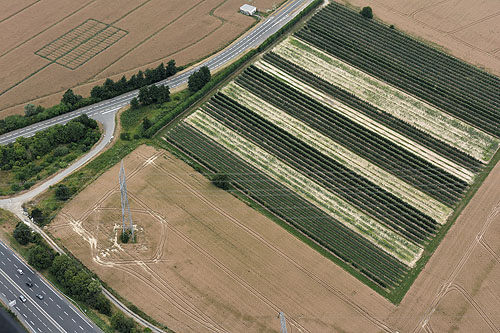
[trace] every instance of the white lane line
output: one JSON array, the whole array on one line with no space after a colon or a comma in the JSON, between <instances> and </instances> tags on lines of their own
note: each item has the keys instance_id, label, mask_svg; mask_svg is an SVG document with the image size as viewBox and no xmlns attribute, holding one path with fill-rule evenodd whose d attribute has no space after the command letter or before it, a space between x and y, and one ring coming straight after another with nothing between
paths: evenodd
<instances>
[{"instance_id":1,"label":"white lane line","mask_svg":"<svg viewBox=\"0 0 500 333\"><path fill-rule=\"evenodd\" d=\"M46 306L48 306L48 303L45 301L43 301Z\"/></svg>"},{"instance_id":2,"label":"white lane line","mask_svg":"<svg viewBox=\"0 0 500 333\"><path fill-rule=\"evenodd\" d=\"M64 320L61 316L57 316L62 320Z\"/></svg>"},{"instance_id":3,"label":"white lane line","mask_svg":"<svg viewBox=\"0 0 500 333\"><path fill-rule=\"evenodd\" d=\"M17 306L14 307L19 311L20 311L19 307Z\"/></svg>"},{"instance_id":4,"label":"white lane line","mask_svg":"<svg viewBox=\"0 0 500 333\"><path fill-rule=\"evenodd\" d=\"M5 245L4 244L0 242L0 245L6 249L7 249Z\"/></svg>"},{"instance_id":5,"label":"white lane line","mask_svg":"<svg viewBox=\"0 0 500 333\"><path fill-rule=\"evenodd\" d=\"M27 320L27 317L25 313L22 313L22 314Z\"/></svg>"},{"instance_id":6,"label":"white lane line","mask_svg":"<svg viewBox=\"0 0 500 333\"><path fill-rule=\"evenodd\" d=\"M79 325L79 328L83 331L84 330L82 326Z\"/></svg>"},{"instance_id":7,"label":"white lane line","mask_svg":"<svg viewBox=\"0 0 500 333\"><path fill-rule=\"evenodd\" d=\"M68 313L65 311L63 311L66 316L68 316Z\"/></svg>"},{"instance_id":8,"label":"white lane line","mask_svg":"<svg viewBox=\"0 0 500 333\"><path fill-rule=\"evenodd\" d=\"M4 255L3 251L0 251L1 254Z\"/></svg>"},{"instance_id":9,"label":"white lane line","mask_svg":"<svg viewBox=\"0 0 500 333\"><path fill-rule=\"evenodd\" d=\"M38 289L39 287L35 282L34 284Z\"/></svg>"},{"instance_id":10,"label":"white lane line","mask_svg":"<svg viewBox=\"0 0 500 333\"><path fill-rule=\"evenodd\" d=\"M43 331L39 328L37 328L39 332L41 332Z\"/></svg>"},{"instance_id":11,"label":"white lane line","mask_svg":"<svg viewBox=\"0 0 500 333\"><path fill-rule=\"evenodd\" d=\"M11 262L11 259L7 257L6 259L10 262Z\"/></svg>"},{"instance_id":12,"label":"white lane line","mask_svg":"<svg viewBox=\"0 0 500 333\"><path fill-rule=\"evenodd\" d=\"M31 281L33 280L29 277L27 277L29 281Z\"/></svg>"},{"instance_id":13,"label":"white lane line","mask_svg":"<svg viewBox=\"0 0 500 333\"><path fill-rule=\"evenodd\" d=\"M19 277L16 273L15 275L19 280Z\"/></svg>"},{"instance_id":14,"label":"white lane line","mask_svg":"<svg viewBox=\"0 0 500 333\"><path fill-rule=\"evenodd\" d=\"M6 296L6 294L2 292L2 294L5 298Z\"/></svg>"},{"instance_id":15,"label":"white lane line","mask_svg":"<svg viewBox=\"0 0 500 333\"><path fill-rule=\"evenodd\" d=\"M77 322L73 319L75 318L71 318L74 323L75 323Z\"/></svg>"},{"instance_id":16,"label":"white lane line","mask_svg":"<svg viewBox=\"0 0 500 333\"><path fill-rule=\"evenodd\" d=\"M34 326L35 325L33 321L30 320L30 323Z\"/></svg>"},{"instance_id":17,"label":"white lane line","mask_svg":"<svg viewBox=\"0 0 500 333\"><path fill-rule=\"evenodd\" d=\"M1 261L3 265L7 265L2 261Z\"/></svg>"},{"instance_id":18,"label":"white lane line","mask_svg":"<svg viewBox=\"0 0 500 333\"><path fill-rule=\"evenodd\" d=\"M18 267L15 263L14 265L17 270Z\"/></svg>"},{"instance_id":19,"label":"white lane line","mask_svg":"<svg viewBox=\"0 0 500 333\"><path fill-rule=\"evenodd\" d=\"M46 295L46 293L43 289L42 292L42 293Z\"/></svg>"},{"instance_id":20,"label":"white lane line","mask_svg":"<svg viewBox=\"0 0 500 333\"><path fill-rule=\"evenodd\" d=\"M55 301L49 296L48 298L52 301Z\"/></svg>"},{"instance_id":21,"label":"white lane line","mask_svg":"<svg viewBox=\"0 0 500 333\"><path fill-rule=\"evenodd\" d=\"M56 303L56 306L60 309L62 308Z\"/></svg>"}]
</instances>

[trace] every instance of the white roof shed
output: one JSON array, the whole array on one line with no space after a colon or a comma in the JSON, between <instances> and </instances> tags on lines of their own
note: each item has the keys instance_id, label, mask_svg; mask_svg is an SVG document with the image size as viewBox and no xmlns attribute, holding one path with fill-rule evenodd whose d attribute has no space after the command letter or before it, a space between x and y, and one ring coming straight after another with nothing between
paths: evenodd
<instances>
[{"instance_id":1,"label":"white roof shed","mask_svg":"<svg viewBox=\"0 0 500 333\"><path fill-rule=\"evenodd\" d=\"M256 12L256 7L246 4L245 4L241 6L240 9L241 12L246 15L253 16Z\"/></svg>"}]
</instances>

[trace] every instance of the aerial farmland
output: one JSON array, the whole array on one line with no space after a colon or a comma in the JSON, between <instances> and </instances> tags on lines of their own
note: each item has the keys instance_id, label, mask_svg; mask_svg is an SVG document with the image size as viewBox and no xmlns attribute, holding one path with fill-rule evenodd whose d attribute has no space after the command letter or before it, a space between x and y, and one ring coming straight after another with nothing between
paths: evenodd
<instances>
[{"instance_id":1,"label":"aerial farmland","mask_svg":"<svg viewBox=\"0 0 500 333\"><path fill-rule=\"evenodd\" d=\"M386 23L362 17L358 11L332 1L249 63L199 104L161 132L152 147L142 145L126 157L132 213L137 216L138 243L119 244L120 196L116 179L117 164L69 202L47 229L114 290L156 320L176 331L279 331L278 312L285 312L291 332L398 332L495 331L500 327L500 285L495 279L500 263L499 227L500 135L500 78L448 54ZM214 176L222 177L227 185L215 187Z\"/></svg>"}]
</instances>

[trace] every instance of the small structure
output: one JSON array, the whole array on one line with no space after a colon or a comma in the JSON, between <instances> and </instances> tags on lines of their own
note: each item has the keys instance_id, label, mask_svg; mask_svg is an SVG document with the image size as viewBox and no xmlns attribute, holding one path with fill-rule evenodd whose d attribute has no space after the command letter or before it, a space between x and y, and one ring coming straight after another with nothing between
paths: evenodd
<instances>
[{"instance_id":1,"label":"small structure","mask_svg":"<svg viewBox=\"0 0 500 333\"><path fill-rule=\"evenodd\" d=\"M256 7L246 4L244 4L244 5L240 7L240 12L244 14L249 16L253 16L256 12Z\"/></svg>"}]
</instances>

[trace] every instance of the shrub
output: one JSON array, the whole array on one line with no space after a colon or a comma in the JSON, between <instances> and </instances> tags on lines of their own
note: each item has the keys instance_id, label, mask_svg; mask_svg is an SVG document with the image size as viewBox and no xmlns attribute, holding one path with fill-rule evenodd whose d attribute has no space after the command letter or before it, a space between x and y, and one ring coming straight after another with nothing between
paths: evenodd
<instances>
[{"instance_id":1,"label":"shrub","mask_svg":"<svg viewBox=\"0 0 500 333\"><path fill-rule=\"evenodd\" d=\"M230 184L229 177L225 174L215 174L212 179L212 183L216 186L222 189L227 190L230 188Z\"/></svg>"},{"instance_id":2,"label":"shrub","mask_svg":"<svg viewBox=\"0 0 500 333\"><path fill-rule=\"evenodd\" d=\"M124 132L126 133L122 133L121 132L120 137L121 140L130 141L131 137L130 139L130 133L128 133Z\"/></svg>"},{"instance_id":3,"label":"shrub","mask_svg":"<svg viewBox=\"0 0 500 333\"><path fill-rule=\"evenodd\" d=\"M56 188L55 195L57 199L61 201L65 201L69 199L71 196L71 190L65 185L61 184Z\"/></svg>"},{"instance_id":4,"label":"shrub","mask_svg":"<svg viewBox=\"0 0 500 333\"><path fill-rule=\"evenodd\" d=\"M69 152L69 148L65 146L58 146L54 151L54 156L58 157L67 155Z\"/></svg>"},{"instance_id":5,"label":"shrub","mask_svg":"<svg viewBox=\"0 0 500 333\"><path fill-rule=\"evenodd\" d=\"M39 270L50 268L55 257L55 253L51 249L46 246L42 245L36 245L31 248L28 252L28 263Z\"/></svg>"},{"instance_id":6,"label":"shrub","mask_svg":"<svg viewBox=\"0 0 500 333\"><path fill-rule=\"evenodd\" d=\"M130 333L134 331L135 325L135 324L132 318L127 318L120 312L115 312L111 318L111 324L112 328L121 333Z\"/></svg>"}]
</instances>

